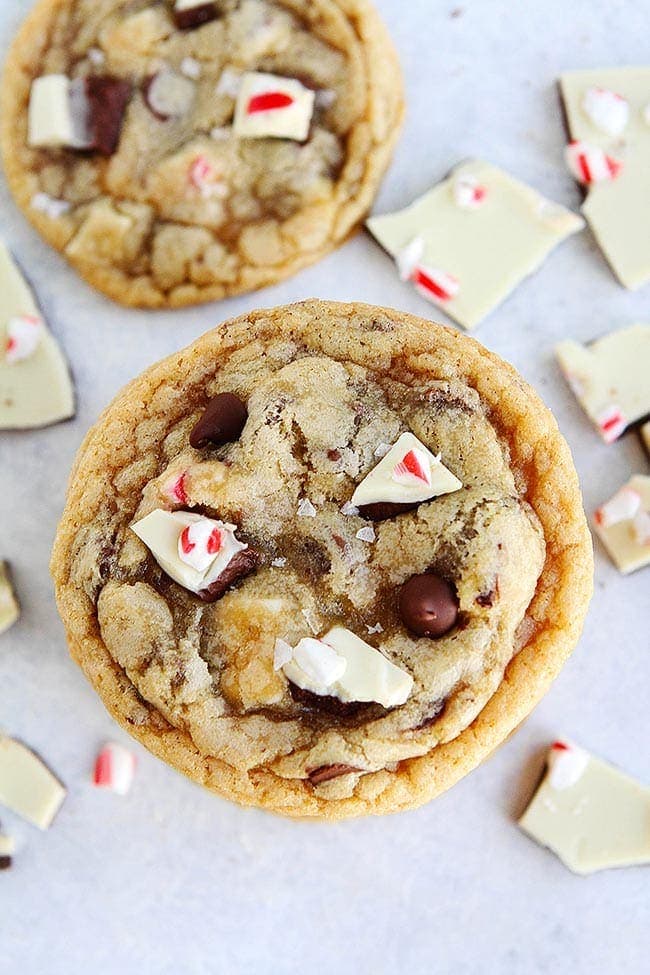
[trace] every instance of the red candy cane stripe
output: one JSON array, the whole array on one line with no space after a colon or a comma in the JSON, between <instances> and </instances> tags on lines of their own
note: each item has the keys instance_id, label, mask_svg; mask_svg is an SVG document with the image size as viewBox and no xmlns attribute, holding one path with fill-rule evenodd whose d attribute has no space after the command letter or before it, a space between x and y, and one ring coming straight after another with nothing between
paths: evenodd
<instances>
[{"instance_id":1,"label":"red candy cane stripe","mask_svg":"<svg viewBox=\"0 0 650 975\"><path fill-rule=\"evenodd\" d=\"M134 756L121 745L114 743L107 743L96 758L93 775L94 786L107 788L120 795L125 795L129 792L134 778L136 761Z\"/></svg>"},{"instance_id":2,"label":"red candy cane stripe","mask_svg":"<svg viewBox=\"0 0 650 975\"><path fill-rule=\"evenodd\" d=\"M442 302L450 301L459 292L459 283L457 279L446 272L416 267L411 278L417 289L427 296Z\"/></svg>"},{"instance_id":3,"label":"red candy cane stripe","mask_svg":"<svg viewBox=\"0 0 650 975\"><path fill-rule=\"evenodd\" d=\"M611 406L604 410L597 418L597 423L603 440L608 444L613 442L619 438L627 427L627 421L621 409L617 406Z\"/></svg>"},{"instance_id":4,"label":"red candy cane stripe","mask_svg":"<svg viewBox=\"0 0 650 975\"><path fill-rule=\"evenodd\" d=\"M188 505L187 482L188 475L186 470L176 480L169 483L164 491L172 501L179 504L184 505Z\"/></svg>"},{"instance_id":5,"label":"red candy cane stripe","mask_svg":"<svg viewBox=\"0 0 650 975\"><path fill-rule=\"evenodd\" d=\"M606 154L599 146L591 146L581 141L573 141L567 146L566 155L566 161L569 169L578 181L586 185L613 180L618 176L622 168L622 162Z\"/></svg>"},{"instance_id":6,"label":"red candy cane stripe","mask_svg":"<svg viewBox=\"0 0 650 975\"><path fill-rule=\"evenodd\" d=\"M427 484L430 484L430 476L426 466L422 462L414 450L410 450L404 457L401 462L396 465L393 472L395 479L401 479L405 477L413 477Z\"/></svg>"},{"instance_id":7,"label":"red candy cane stripe","mask_svg":"<svg viewBox=\"0 0 650 975\"><path fill-rule=\"evenodd\" d=\"M286 108L294 103L294 98L284 92L276 91L272 91L259 94L254 96L249 100L247 108L247 114L252 114L260 112Z\"/></svg>"}]
</instances>

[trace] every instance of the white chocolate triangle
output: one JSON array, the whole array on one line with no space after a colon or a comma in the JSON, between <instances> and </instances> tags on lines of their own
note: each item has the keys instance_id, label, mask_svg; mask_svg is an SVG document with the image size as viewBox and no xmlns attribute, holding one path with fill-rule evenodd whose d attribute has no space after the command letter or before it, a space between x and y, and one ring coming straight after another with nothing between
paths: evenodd
<instances>
[{"instance_id":1,"label":"white chocolate triangle","mask_svg":"<svg viewBox=\"0 0 650 975\"><path fill-rule=\"evenodd\" d=\"M650 863L650 790L617 769L568 742L558 742L550 749L547 772L532 800L519 822L520 827L536 841L552 850L571 871L580 874L588 874L604 868Z\"/></svg>"},{"instance_id":2,"label":"white chocolate triangle","mask_svg":"<svg viewBox=\"0 0 650 975\"><path fill-rule=\"evenodd\" d=\"M191 512L179 511L170 512L157 509L130 527L131 530L143 541L163 570L175 581L190 591L197 593L205 589L221 575L235 555L249 546L235 538L235 526L212 520ZM223 537L223 545L212 562L205 571L198 571L179 557L179 538L185 528L202 521L210 522L212 526L221 530Z\"/></svg>"},{"instance_id":3,"label":"white chocolate triangle","mask_svg":"<svg viewBox=\"0 0 650 975\"><path fill-rule=\"evenodd\" d=\"M334 696L345 702L376 702L387 708L404 704L411 692L414 681L409 674L391 662L378 650L368 644L346 628L336 626L318 641L310 640L311 644L323 644L323 667L319 669L326 677L320 680L314 679L318 669L312 665L308 675L296 660L295 651L293 659L283 664L282 669L289 680L298 686L315 694ZM334 650L345 666L330 661L329 648ZM307 641L300 641L299 647Z\"/></svg>"},{"instance_id":4,"label":"white chocolate triangle","mask_svg":"<svg viewBox=\"0 0 650 975\"><path fill-rule=\"evenodd\" d=\"M8 737L0 736L0 802L16 813L42 829L48 828L59 809L66 795L65 788L36 755L22 743Z\"/></svg>"},{"instance_id":5,"label":"white chocolate triangle","mask_svg":"<svg viewBox=\"0 0 650 975\"><path fill-rule=\"evenodd\" d=\"M57 343L49 330L44 325L38 345L32 355L12 364L6 360L7 326L13 318L26 315L40 316L34 297L5 244L0 240L0 429L22 429L45 426L74 416L74 392L67 364Z\"/></svg>"},{"instance_id":6,"label":"white chocolate triangle","mask_svg":"<svg viewBox=\"0 0 650 975\"><path fill-rule=\"evenodd\" d=\"M382 502L405 503L415 503L425 501L437 496L454 492L462 487L462 482L442 464L439 458L435 456L412 433L403 433L393 446L357 487L351 499L351 503L356 506ZM397 465L412 449L425 457L429 467L429 483L422 482L403 483L396 479L394 472Z\"/></svg>"}]
</instances>

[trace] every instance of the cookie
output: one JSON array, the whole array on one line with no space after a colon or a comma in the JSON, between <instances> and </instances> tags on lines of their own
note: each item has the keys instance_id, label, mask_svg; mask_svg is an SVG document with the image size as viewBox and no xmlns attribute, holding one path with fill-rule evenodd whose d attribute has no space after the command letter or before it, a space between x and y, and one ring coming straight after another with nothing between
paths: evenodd
<instances>
[{"instance_id":1,"label":"cookie","mask_svg":"<svg viewBox=\"0 0 650 975\"><path fill-rule=\"evenodd\" d=\"M124 389L87 436L76 461L51 561L57 598L72 653L117 720L153 752L222 796L292 816L334 818L395 811L420 804L452 785L506 738L545 692L578 639L592 587L592 546L570 453L549 411L509 365L457 331L385 308L313 300L228 321L182 352L154 366Z\"/></svg>"},{"instance_id":2,"label":"cookie","mask_svg":"<svg viewBox=\"0 0 650 975\"><path fill-rule=\"evenodd\" d=\"M276 283L317 260L345 240L368 212L399 133L403 111L401 78L396 56L385 28L368 0L220 0L208 4L109 0L99 7L88 0L41 0L25 23L9 52L2 89L1 140L7 180L20 207L46 240L62 254L90 284L122 304L145 307L178 307L217 299Z\"/></svg>"}]
</instances>

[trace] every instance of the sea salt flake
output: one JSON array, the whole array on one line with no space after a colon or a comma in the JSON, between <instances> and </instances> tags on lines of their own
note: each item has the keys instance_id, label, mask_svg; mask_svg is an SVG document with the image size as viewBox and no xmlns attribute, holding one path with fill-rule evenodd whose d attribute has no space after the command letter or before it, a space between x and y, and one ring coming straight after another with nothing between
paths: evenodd
<instances>
[{"instance_id":1,"label":"sea salt flake","mask_svg":"<svg viewBox=\"0 0 650 975\"><path fill-rule=\"evenodd\" d=\"M282 568L286 566L287 560L285 557L279 557L271 560L271 567Z\"/></svg>"},{"instance_id":2,"label":"sea salt flake","mask_svg":"<svg viewBox=\"0 0 650 975\"><path fill-rule=\"evenodd\" d=\"M316 509L309 499L305 497L300 500L297 509L297 515L300 517L316 517Z\"/></svg>"},{"instance_id":3,"label":"sea salt flake","mask_svg":"<svg viewBox=\"0 0 650 975\"><path fill-rule=\"evenodd\" d=\"M346 501L340 509L341 513L345 516L358 516L359 512L359 508L354 505L349 501Z\"/></svg>"},{"instance_id":4,"label":"sea salt flake","mask_svg":"<svg viewBox=\"0 0 650 975\"><path fill-rule=\"evenodd\" d=\"M374 542L376 539L376 535L374 529L370 524L361 528L356 534L356 538L362 541L367 542Z\"/></svg>"}]
</instances>

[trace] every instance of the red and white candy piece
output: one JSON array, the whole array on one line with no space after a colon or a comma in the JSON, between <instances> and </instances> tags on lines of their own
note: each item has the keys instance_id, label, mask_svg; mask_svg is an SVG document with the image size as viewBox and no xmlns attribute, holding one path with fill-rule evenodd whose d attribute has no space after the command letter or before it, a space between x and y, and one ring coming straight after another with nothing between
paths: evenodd
<instances>
[{"instance_id":1,"label":"red and white candy piece","mask_svg":"<svg viewBox=\"0 0 650 975\"><path fill-rule=\"evenodd\" d=\"M458 490L463 484L441 462L440 457L433 454L412 433L404 433L358 485L351 499L351 504L357 507L382 502L405 503L415 503Z\"/></svg>"},{"instance_id":2,"label":"red and white candy piece","mask_svg":"<svg viewBox=\"0 0 650 975\"><path fill-rule=\"evenodd\" d=\"M618 137L623 133L629 118L629 104L624 97L610 90L597 87L587 88L583 98L582 107L585 113L599 130L612 137Z\"/></svg>"},{"instance_id":3,"label":"red and white candy piece","mask_svg":"<svg viewBox=\"0 0 650 975\"><path fill-rule=\"evenodd\" d=\"M123 796L129 793L134 778L136 762L135 756L120 744L111 742L106 744L99 753L95 762L93 776L93 784L98 787L105 788Z\"/></svg>"},{"instance_id":4,"label":"red and white candy piece","mask_svg":"<svg viewBox=\"0 0 650 975\"><path fill-rule=\"evenodd\" d=\"M208 569L222 548L224 541L223 531L211 520L206 518L195 522L185 527L180 534L178 544L178 553L181 561L202 573Z\"/></svg>"},{"instance_id":5,"label":"red and white candy piece","mask_svg":"<svg viewBox=\"0 0 650 975\"><path fill-rule=\"evenodd\" d=\"M34 315L21 315L10 319L6 327L7 339L5 353L5 359L8 364L14 364L29 358L36 352L44 333L44 327L42 319Z\"/></svg>"},{"instance_id":6,"label":"red and white candy piece","mask_svg":"<svg viewBox=\"0 0 650 975\"><path fill-rule=\"evenodd\" d=\"M184 471L180 476L176 476L170 479L163 487L163 493L172 503L184 505L188 503L187 485L188 477L188 472Z\"/></svg>"},{"instance_id":7,"label":"red and white candy piece","mask_svg":"<svg viewBox=\"0 0 650 975\"><path fill-rule=\"evenodd\" d=\"M220 181L217 171L210 161L205 156L199 155L190 165L188 176L191 185L200 192L201 195L206 198L213 197L225 198L228 194L228 189L226 185Z\"/></svg>"},{"instance_id":8,"label":"red and white candy piece","mask_svg":"<svg viewBox=\"0 0 650 975\"><path fill-rule=\"evenodd\" d=\"M424 265L421 261L424 251L424 240L420 237L416 237L400 252L395 256L401 279L407 281L411 281L419 292L426 298L436 304L444 304L454 298L460 290L460 283L456 277L443 270Z\"/></svg>"},{"instance_id":9,"label":"red and white candy piece","mask_svg":"<svg viewBox=\"0 0 650 975\"><path fill-rule=\"evenodd\" d=\"M484 202L487 195L487 190L485 186L481 185L475 177L467 173L461 173L456 176L453 181L452 187L454 199L457 205L464 209L478 209Z\"/></svg>"},{"instance_id":10,"label":"red and white candy piece","mask_svg":"<svg viewBox=\"0 0 650 975\"><path fill-rule=\"evenodd\" d=\"M619 438L626 430L628 423L620 407L616 405L612 405L601 411L596 418L596 422L602 438L608 444L613 442Z\"/></svg>"},{"instance_id":11,"label":"red and white candy piece","mask_svg":"<svg viewBox=\"0 0 650 975\"><path fill-rule=\"evenodd\" d=\"M593 146L581 141L572 141L565 149L565 160L570 171L576 180L585 185L590 185L601 182L613 181L619 174L623 165L621 161L609 155L601 148L597 146Z\"/></svg>"},{"instance_id":12,"label":"red and white candy piece","mask_svg":"<svg viewBox=\"0 0 650 975\"><path fill-rule=\"evenodd\" d=\"M634 519L641 507L642 500L640 494L629 485L625 485L607 502L597 509L594 516L596 523L602 527L606 528L618 523Z\"/></svg>"},{"instance_id":13,"label":"red and white candy piece","mask_svg":"<svg viewBox=\"0 0 650 975\"><path fill-rule=\"evenodd\" d=\"M582 776L589 762L589 754L574 744L558 739L551 747L547 756L548 780L551 787L557 790L563 790L571 787L577 783Z\"/></svg>"},{"instance_id":14,"label":"red and white candy piece","mask_svg":"<svg viewBox=\"0 0 650 975\"><path fill-rule=\"evenodd\" d=\"M268 137L287 138L303 142L308 136L315 103L315 93L301 84L298 80L259 72L249 72L243 75L237 98L233 128L236 135L242 137Z\"/></svg>"}]
</instances>

